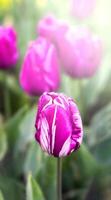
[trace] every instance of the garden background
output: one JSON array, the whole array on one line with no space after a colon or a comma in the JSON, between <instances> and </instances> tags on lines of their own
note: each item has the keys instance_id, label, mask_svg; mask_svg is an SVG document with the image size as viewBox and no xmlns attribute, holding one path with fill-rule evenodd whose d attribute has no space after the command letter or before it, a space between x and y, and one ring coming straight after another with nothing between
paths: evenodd
<instances>
[{"instance_id":1,"label":"garden background","mask_svg":"<svg viewBox=\"0 0 111 200\"><path fill-rule=\"evenodd\" d=\"M37 25L40 19L46 15L52 13L56 18L64 20L74 28L85 25L94 33L100 37L103 43L103 52L101 65L93 77L85 79L79 79L71 78L66 74L62 72L62 78L61 85L59 90L75 99L77 103L82 116L84 131L84 136L83 143L78 151L63 159L63 175L62 179L63 187L63 200L111 200L111 0L97 0L94 10L89 16L84 19L78 19L76 16L72 15L69 0L23 0L0 0L0 25L13 25L15 28L17 33L19 53L20 53L19 60L15 68L7 71L0 70L0 200L36 200L56 200L56 158L50 157L42 152L39 146L34 139L35 129L34 125L37 106L38 97L30 97L21 89L19 81L19 73L27 47L29 42L37 38ZM6 106L10 103L10 107Z\"/></svg>"}]
</instances>

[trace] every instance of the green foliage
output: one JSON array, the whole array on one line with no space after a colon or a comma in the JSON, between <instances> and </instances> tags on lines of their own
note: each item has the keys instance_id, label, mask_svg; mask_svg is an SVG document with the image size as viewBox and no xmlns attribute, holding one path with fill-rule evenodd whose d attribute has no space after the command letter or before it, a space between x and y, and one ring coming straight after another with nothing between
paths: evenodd
<instances>
[{"instance_id":1,"label":"green foliage","mask_svg":"<svg viewBox=\"0 0 111 200\"><path fill-rule=\"evenodd\" d=\"M43 167L43 164L45 161L44 155L39 146L39 145L36 144L36 142L32 142L29 147L27 151L26 156L24 161L24 165L23 168L24 174L28 174L30 170L30 172L31 172L33 176L36 176L40 171Z\"/></svg>"},{"instance_id":2,"label":"green foliage","mask_svg":"<svg viewBox=\"0 0 111 200\"><path fill-rule=\"evenodd\" d=\"M80 148L77 152L72 153L70 156L63 160L63 182L64 188L69 190L69 189L74 187L76 191L77 189L77 192L79 187L84 191L81 191L83 194L85 189L86 191L85 185L86 187L87 182L89 182L97 173L100 168L100 167L91 153L85 144L82 144ZM66 180L68 181L65 181Z\"/></svg>"},{"instance_id":3,"label":"green foliage","mask_svg":"<svg viewBox=\"0 0 111 200\"><path fill-rule=\"evenodd\" d=\"M97 103L98 99L100 95L104 90L108 92L108 90L106 90L107 86L107 82L110 77L110 73L108 72L111 72L110 68L108 64L109 60L109 56L107 56L103 63L103 64L96 75L89 80L83 82L83 89L82 93L84 96L87 108L89 108ZM100 99L100 103L102 103L101 101L105 100L104 99Z\"/></svg>"},{"instance_id":4,"label":"green foliage","mask_svg":"<svg viewBox=\"0 0 111 200\"><path fill-rule=\"evenodd\" d=\"M95 157L101 164L106 166L111 165L111 158L110 154L111 144L111 111L111 104L109 104L96 114L92 120L91 125L91 131L89 139L89 144L90 142L91 149Z\"/></svg>"},{"instance_id":5,"label":"green foliage","mask_svg":"<svg viewBox=\"0 0 111 200\"><path fill-rule=\"evenodd\" d=\"M19 125L22 120L23 117L26 112L27 108L27 106L25 106L22 108L10 119L9 120L6 124L5 127L7 133L8 139L10 146L14 147L13 146L15 143L18 137L19 133Z\"/></svg>"},{"instance_id":6,"label":"green foliage","mask_svg":"<svg viewBox=\"0 0 111 200\"><path fill-rule=\"evenodd\" d=\"M16 152L20 152L25 151L26 148L29 143L33 141L34 137L35 130L34 126L35 122L36 112L37 108L35 106L34 108L27 112L26 114L19 125L19 132L18 139L16 144L15 149Z\"/></svg>"},{"instance_id":7,"label":"green foliage","mask_svg":"<svg viewBox=\"0 0 111 200\"><path fill-rule=\"evenodd\" d=\"M0 175L0 190L3 192L4 200L13 200L17 199L15 200L21 200L19 199L23 200L24 198L24 194L25 194L24 190L24 186L18 182L11 178L4 176Z\"/></svg>"},{"instance_id":8,"label":"green foliage","mask_svg":"<svg viewBox=\"0 0 111 200\"><path fill-rule=\"evenodd\" d=\"M0 200L4 200L4 198L2 192L0 190Z\"/></svg>"},{"instance_id":9,"label":"green foliage","mask_svg":"<svg viewBox=\"0 0 111 200\"><path fill-rule=\"evenodd\" d=\"M5 156L7 152L8 147L6 134L5 133L4 131L0 130L0 161L2 161L2 160Z\"/></svg>"},{"instance_id":10,"label":"green foliage","mask_svg":"<svg viewBox=\"0 0 111 200\"><path fill-rule=\"evenodd\" d=\"M26 192L26 200L38 200L36 199L41 200L45 200L45 199L39 185L31 175L32 174L29 174L27 179Z\"/></svg>"},{"instance_id":11,"label":"green foliage","mask_svg":"<svg viewBox=\"0 0 111 200\"><path fill-rule=\"evenodd\" d=\"M98 169L99 167L96 161L91 153L87 147L83 144L82 144L79 150L78 151L77 153L76 151L74 158L75 156L75 162L77 163L77 167L79 171L81 178L82 179L86 178L84 179L86 179L90 177L94 176L94 175Z\"/></svg>"},{"instance_id":12,"label":"green foliage","mask_svg":"<svg viewBox=\"0 0 111 200\"><path fill-rule=\"evenodd\" d=\"M40 172L39 172L37 176L37 181L38 179L40 183L42 188L43 188L44 193L46 197L46 199L51 200L53 197L53 200L56 200L56 159L52 157L50 157L46 155L43 161L43 165Z\"/></svg>"}]
</instances>

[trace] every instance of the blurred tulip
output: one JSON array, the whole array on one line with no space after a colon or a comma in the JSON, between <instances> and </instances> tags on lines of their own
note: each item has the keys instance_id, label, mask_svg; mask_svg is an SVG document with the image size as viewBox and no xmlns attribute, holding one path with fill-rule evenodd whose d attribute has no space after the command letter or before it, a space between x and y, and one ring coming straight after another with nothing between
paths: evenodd
<instances>
[{"instance_id":1,"label":"blurred tulip","mask_svg":"<svg viewBox=\"0 0 111 200\"><path fill-rule=\"evenodd\" d=\"M42 19L40 20L37 26L37 31L39 35L45 37L50 40L54 40L55 38L55 33L58 28L58 22L54 16L52 15L48 15L46 16Z\"/></svg>"},{"instance_id":2,"label":"blurred tulip","mask_svg":"<svg viewBox=\"0 0 111 200\"><path fill-rule=\"evenodd\" d=\"M71 0L71 11L74 16L80 19L83 19L89 16L93 11L95 7L96 1L97 0Z\"/></svg>"},{"instance_id":3,"label":"blurred tulip","mask_svg":"<svg viewBox=\"0 0 111 200\"><path fill-rule=\"evenodd\" d=\"M35 137L38 142L43 150L44 151L51 155L55 156L56 157L61 157L69 155L72 152L78 149L79 148L82 141L83 135L83 130L82 123L79 111L76 104L75 103L72 99L68 97L63 94L60 94L52 92L50 93L44 93L40 98L38 106L38 111L35 126L37 131L36 132Z\"/></svg>"},{"instance_id":4,"label":"blurred tulip","mask_svg":"<svg viewBox=\"0 0 111 200\"><path fill-rule=\"evenodd\" d=\"M6 27L0 26L0 69L8 69L14 67L18 59L19 55L17 47L17 42L16 33L14 29L15 28L10 27Z\"/></svg>"},{"instance_id":5,"label":"blurred tulip","mask_svg":"<svg viewBox=\"0 0 111 200\"><path fill-rule=\"evenodd\" d=\"M59 88L60 80L60 75L59 66L58 57L56 49L53 44L52 44L44 38L40 37L35 41L33 43L32 41L29 47L25 56L22 68L20 74L20 82L21 86L25 92L26 92L30 95L36 96L41 94L46 91L51 91L56 90Z\"/></svg>"},{"instance_id":6,"label":"blurred tulip","mask_svg":"<svg viewBox=\"0 0 111 200\"><path fill-rule=\"evenodd\" d=\"M92 34L88 29L82 28L78 28L74 31L70 30L71 29L65 31L60 29L56 35L56 41L59 52L62 65L64 70L71 76L77 78L84 78L93 76L96 72L101 62L102 54L102 43L98 36Z\"/></svg>"}]
</instances>

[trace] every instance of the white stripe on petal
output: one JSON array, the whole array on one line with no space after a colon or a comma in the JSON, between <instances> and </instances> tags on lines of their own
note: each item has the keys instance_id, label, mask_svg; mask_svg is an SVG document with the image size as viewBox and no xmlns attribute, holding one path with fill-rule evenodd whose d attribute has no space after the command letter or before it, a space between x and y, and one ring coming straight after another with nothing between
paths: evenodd
<instances>
[{"instance_id":1,"label":"white stripe on petal","mask_svg":"<svg viewBox=\"0 0 111 200\"><path fill-rule=\"evenodd\" d=\"M56 127L55 123L56 121L57 107L58 106L55 106L55 110L53 118L52 127L52 150L51 148L53 154L53 152L55 143L55 139Z\"/></svg>"},{"instance_id":2,"label":"white stripe on petal","mask_svg":"<svg viewBox=\"0 0 111 200\"><path fill-rule=\"evenodd\" d=\"M69 136L63 145L59 154L59 157L66 156L68 154L70 147L71 140L70 136Z\"/></svg>"},{"instance_id":3,"label":"white stripe on petal","mask_svg":"<svg viewBox=\"0 0 111 200\"><path fill-rule=\"evenodd\" d=\"M42 150L46 152L48 151L48 147L46 145L45 138L42 136L44 135L40 136L40 142Z\"/></svg>"},{"instance_id":4,"label":"white stripe on petal","mask_svg":"<svg viewBox=\"0 0 111 200\"><path fill-rule=\"evenodd\" d=\"M49 126L46 118L42 118L41 122L41 126L40 139L41 146L43 150L48 152L49 154L50 152L50 143L49 130Z\"/></svg>"},{"instance_id":5,"label":"white stripe on petal","mask_svg":"<svg viewBox=\"0 0 111 200\"><path fill-rule=\"evenodd\" d=\"M68 106L68 98L64 95L63 94L61 98L64 99L65 102Z\"/></svg>"},{"instance_id":6,"label":"white stripe on petal","mask_svg":"<svg viewBox=\"0 0 111 200\"><path fill-rule=\"evenodd\" d=\"M65 108L65 107L64 103L62 99L58 97L57 99L54 99L54 104L59 106L63 108L64 110ZM61 102L56 101L59 100Z\"/></svg>"},{"instance_id":7,"label":"white stripe on petal","mask_svg":"<svg viewBox=\"0 0 111 200\"><path fill-rule=\"evenodd\" d=\"M43 111L44 110L50 105L52 105L52 98L50 98L49 102L43 107Z\"/></svg>"}]
</instances>

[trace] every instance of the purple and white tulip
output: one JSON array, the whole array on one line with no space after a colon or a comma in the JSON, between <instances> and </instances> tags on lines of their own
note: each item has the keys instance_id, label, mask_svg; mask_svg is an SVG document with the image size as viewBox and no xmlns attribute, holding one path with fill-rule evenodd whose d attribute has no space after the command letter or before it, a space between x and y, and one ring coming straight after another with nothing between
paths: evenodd
<instances>
[{"instance_id":1,"label":"purple and white tulip","mask_svg":"<svg viewBox=\"0 0 111 200\"><path fill-rule=\"evenodd\" d=\"M82 142L83 134L83 129L81 117L77 106L75 102L69 97L65 96L65 95L60 93L60 94L52 92L48 93L46 92L40 97L38 107L38 111L35 124L36 130L35 138L40 145L43 151L49 153L47 154L52 155L56 157L62 157L67 156L71 153L79 148Z\"/></svg>"},{"instance_id":2,"label":"purple and white tulip","mask_svg":"<svg viewBox=\"0 0 111 200\"><path fill-rule=\"evenodd\" d=\"M0 69L4 69L2 70L13 68L17 62L17 61L19 57L19 53L17 47L17 40L16 33L13 27L6 27L0 26Z\"/></svg>"},{"instance_id":3,"label":"purple and white tulip","mask_svg":"<svg viewBox=\"0 0 111 200\"><path fill-rule=\"evenodd\" d=\"M33 41L30 45L26 54L24 60L21 70L20 75L20 84L24 91L30 95L35 96L40 95L44 92L47 91L47 92L56 90L59 88L60 80L60 73L58 56L57 51L53 44L48 41L44 38L43 37L39 37L36 41Z\"/></svg>"}]
</instances>

